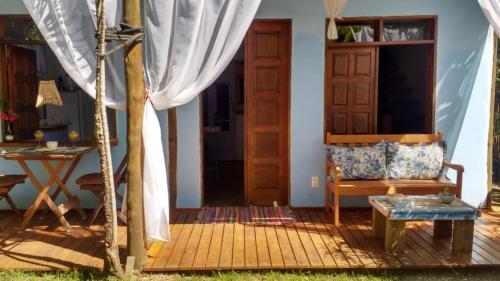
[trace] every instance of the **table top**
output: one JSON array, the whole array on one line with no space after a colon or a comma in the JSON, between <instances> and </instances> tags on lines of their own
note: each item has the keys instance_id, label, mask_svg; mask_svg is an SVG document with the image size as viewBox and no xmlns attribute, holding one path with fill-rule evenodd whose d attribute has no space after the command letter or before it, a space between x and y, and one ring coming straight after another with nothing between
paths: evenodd
<instances>
[{"instance_id":1,"label":"table top","mask_svg":"<svg viewBox=\"0 0 500 281\"><path fill-rule=\"evenodd\" d=\"M478 209L470 205L459 199L455 199L451 204L442 203L438 197L434 195L427 195L425 196L370 196L369 201L371 205L386 217L392 220L472 220L477 218L479 214Z\"/></svg>"},{"instance_id":2,"label":"table top","mask_svg":"<svg viewBox=\"0 0 500 281\"><path fill-rule=\"evenodd\" d=\"M59 147L54 150L50 151L45 151L37 147L25 147L23 148L11 148L5 149L0 151L0 156L8 160L44 160L71 159L81 155L89 152L95 148L91 147Z\"/></svg>"}]
</instances>

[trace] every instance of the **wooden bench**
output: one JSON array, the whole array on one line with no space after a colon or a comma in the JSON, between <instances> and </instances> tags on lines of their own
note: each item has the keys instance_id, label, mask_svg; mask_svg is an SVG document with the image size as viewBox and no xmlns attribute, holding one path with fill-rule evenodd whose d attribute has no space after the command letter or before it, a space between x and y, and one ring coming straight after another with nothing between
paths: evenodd
<instances>
[{"instance_id":1,"label":"wooden bench","mask_svg":"<svg viewBox=\"0 0 500 281\"><path fill-rule=\"evenodd\" d=\"M452 164L444 160L444 166L455 170L457 174L455 183L448 181L439 179L431 180L394 180L390 179L372 180L353 179L345 180L341 179L340 174L340 168L335 166L331 159L327 155L326 168L325 207L326 212L332 210L333 223L339 226L340 196L365 196L384 195L392 193L399 193L409 195L418 195L437 194L443 191L444 186L449 186L449 191L455 193L460 199L462 187L462 179L464 170L463 166ZM346 146L350 147L365 146L378 143L383 140L403 144L412 144L417 145L421 143L430 143L442 140L442 133L435 134L416 134L394 135L335 135L327 134L327 145Z\"/></svg>"}]
</instances>

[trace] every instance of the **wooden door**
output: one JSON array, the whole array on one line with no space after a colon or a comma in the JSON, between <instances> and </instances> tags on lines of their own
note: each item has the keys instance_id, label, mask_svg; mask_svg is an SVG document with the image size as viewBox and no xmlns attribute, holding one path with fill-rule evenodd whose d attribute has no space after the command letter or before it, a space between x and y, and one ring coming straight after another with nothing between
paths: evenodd
<instances>
[{"instance_id":1,"label":"wooden door","mask_svg":"<svg viewBox=\"0 0 500 281\"><path fill-rule=\"evenodd\" d=\"M363 48L331 48L327 50L326 75L326 96L325 101L326 127L326 131L335 134L372 134L376 132L376 93L375 89L376 83L376 51L375 47L367 47Z\"/></svg>"},{"instance_id":2,"label":"wooden door","mask_svg":"<svg viewBox=\"0 0 500 281\"><path fill-rule=\"evenodd\" d=\"M33 139L33 132L39 128L39 111L35 108L38 86L36 55L36 51L10 45L6 46L7 57L8 91L9 109L19 114L19 119L13 123L13 128L15 140L20 141L29 139Z\"/></svg>"},{"instance_id":3,"label":"wooden door","mask_svg":"<svg viewBox=\"0 0 500 281\"><path fill-rule=\"evenodd\" d=\"M289 178L289 124L290 52L290 30L291 24L289 20L261 20L253 22L249 30L245 42L245 143L245 193L246 203L250 205L271 205L275 201L282 205L288 203Z\"/></svg>"}]
</instances>

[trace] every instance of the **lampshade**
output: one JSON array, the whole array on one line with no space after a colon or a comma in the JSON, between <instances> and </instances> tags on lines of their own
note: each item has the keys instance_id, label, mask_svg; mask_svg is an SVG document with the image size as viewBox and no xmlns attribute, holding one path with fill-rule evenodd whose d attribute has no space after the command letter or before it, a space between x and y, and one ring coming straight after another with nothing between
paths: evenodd
<instances>
[{"instance_id":1,"label":"lampshade","mask_svg":"<svg viewBox=\"0 0 500 281\"><path fill-rule=\"evenodd\" d=\"M50 104L58 106L62 106L63 104L61 97L57 88L54 80L49 80L45 81L41 80L39 83L38 93L37 97L36 106L37 108L45 104Z\"/></svg>"}]
</instances>

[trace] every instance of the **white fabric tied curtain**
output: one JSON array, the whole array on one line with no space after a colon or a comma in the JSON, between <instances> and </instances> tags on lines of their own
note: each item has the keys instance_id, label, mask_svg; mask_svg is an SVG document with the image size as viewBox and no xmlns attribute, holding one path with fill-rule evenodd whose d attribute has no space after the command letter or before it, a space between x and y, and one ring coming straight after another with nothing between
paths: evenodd
<instances>
[{"instance_id":1,"label":"white fabric tied curtain","mask_svg":"<svg viewBox=\"0 0 500 281\"><path fill-rule=\"evenodd\" d=\"M212 83L223 71L239 48L260 4L259 0L144 0L144 18L145 38L144 43L145 71L150 90L149 97L145 106L143 126L144 156L144 203L146 232L149 240L169 240L168 222L169 214L167 174L162 145L160 123L154 110L161 110L186 104ZM45 39L58 58L65 70L78 85L95 98L95 21L95 0L77 1L55 0L23 0L27 8ZM108 106L124 110L126 100L123 77L123 52L112 56L107 60L106 77L106 102ZM116 26L121 20L121 0L108 0L108 26Z\"/></svg>"},{"instance_id":2,"label":"white fabric tied curtain","mask_svg":"<svg viewBox=\"0 0 500 281\"><path fill-rule=\"evenodd\" d=\"M335 40L338 39L338 35L336 26L335 22L335 18L344 10L348 2L348 0L323 0L325 9L327 13L328 18L330 19L329 21L327 33L327 38L331 40Z\"/></svg>"},{"instance_id":3,"label":"white fabric tied curtain","mask_svg":"<svg viewBox=\"0 0 500 281\"><path fill-rule=\"evenodd\" d=\"M479 3L486 17L495 31L498 36L500 36L500 0L478 0Z\"/></svg>"}]
</instances>

